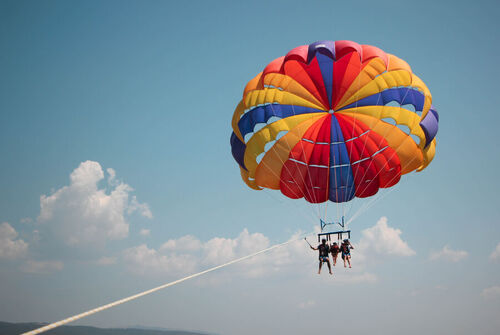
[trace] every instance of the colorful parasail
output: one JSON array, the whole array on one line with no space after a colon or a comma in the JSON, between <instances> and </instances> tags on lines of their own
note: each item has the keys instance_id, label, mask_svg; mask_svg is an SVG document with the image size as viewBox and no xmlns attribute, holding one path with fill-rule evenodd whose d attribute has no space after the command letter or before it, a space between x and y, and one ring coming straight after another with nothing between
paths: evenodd
<instances>
[{"instance_id":1,"label":"colorful parasail","mask_svg":"<svg viewBox=\"0 0 500 335\"><path fill-rule=\"evenodd\" d=\"M382 188L388 188L398 183L402 175L415 171L421 171L427 167L435 155L439 116L433 106L430 92L421 79L414 74L406 62L373 46L361 45L351 41L321 41L306 45L300 46L268 64L261 73L247 83L242 99L237 106L232 119L231 147L233 156L240 168L242 178L249 187L256 190L265 188L279 190L287 197L296 199L303 198L312 203L334 202L338 203L347 202L356 197L363 198L373 196Z\"/></svg>"}]
</instances>

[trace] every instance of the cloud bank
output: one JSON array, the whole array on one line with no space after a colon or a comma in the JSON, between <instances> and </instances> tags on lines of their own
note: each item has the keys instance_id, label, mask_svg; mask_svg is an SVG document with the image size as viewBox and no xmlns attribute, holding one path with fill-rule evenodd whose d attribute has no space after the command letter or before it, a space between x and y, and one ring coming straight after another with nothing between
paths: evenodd
<instances>
[{"instance_id":1,"label":"cloud bank","mask_svg":"<svg viewBox=\"0 0 500 335\"><path fill-rule=\"evenodd\" d=\"M139 233L140 235L145 237L150 236L150 230L148 229L141 229Z\"/></svg>"},{"instance_id":2,"label":"cloud bank","mask_svg":"<svg viewBox=\"0 0 500 335\"><path fill-rule=\"evenodd\" d=\"M433 261L437 261L440 260L444 261L453 262L455 263L460 261L464 259L468 256L468 252L461 250L454 250L448 247L448 245L446 245L440 250L435 252L431 252L429 259Z\"/></svg>"},{"instance_id":3,"label":"cloud bank","mask_svg":"<svg viewBox=\"0 0 500 335\"><path fill-rule=\"evenodd\" d=\"M490 255L490 260L495 261L500 261L500 243L498 243L495 249Z\"/></svg>"},{"instance_id":4,"label":"cloud bank","mask_svg":"<svg viewBox=\"0 0 500 335\"><path fill-rule=\"evenodd\" d=\"M491 286L493 287L486 288L482 290L481 296L486 299L493 299L500 298L500 286Z\"/></svg>"},{"instance_id":5,"label":"cloud bank","mask_svg":"<svg viewBox=\"0 0 500 335\"><path fill-rule=\"evenodd\" d=\"M177 277L194 273L256 252L271 247L270 239L261 233L251 233L245 228L236 238L230 238L216 237L204 242L191 235L183 236L177 239L169 239L157 248L152 248L144 244L125 250L122 255L122 259L132 273L143 275L171 275ZM373 282L377 281L377 276L367 271L367 264L383 255L404 257L416 254L401 237L401 231L388 226L387 218L383 217L374 226L363 231L361 239L353 253L354 268L346 271L338 271L343 268L342 259L338 258L337 269L333 271L337 282L348 283ZM281 273L304 273L304 269L314 275L317 264L317 252L310 249L300 237L302 233L296 233L288 240L297 240L282 248L276 249L266 254L251 258L231 267L234 275L253 278Z\"/></svg>"},{"instance_id":6,"label":"cloud bank","mask_svg":"<svg viewBox=\"0 0 500 335\"><path fill-rule=\"evenodd\" d=\"M20 239L16 239L18 235L17 231L7 222L0 223L0 259L10 259L10 260L19 258L25 255L28 249L28 244L24 240Z\"/></svg>"},{"instance_id":7,"label":"cloud bank","mask_svg":"<svg viewBox=\"0 0 500 335\"><path fill-rule=\"evenodd\" d=\"M235 239L216 237L204 242L191 235L184 236L177 239L171 239L162 244L158 249L150 248L145 244L127 249L123 252L123 257L130 270L135 273L142 274L156 274L160 273L176 275L182 275L195 272L203 267L209 267L225 263L236 258L247 255L268 247L270 242L263 234L257 233L250 234L246 228Z\"/></svg>"}]
</instances>

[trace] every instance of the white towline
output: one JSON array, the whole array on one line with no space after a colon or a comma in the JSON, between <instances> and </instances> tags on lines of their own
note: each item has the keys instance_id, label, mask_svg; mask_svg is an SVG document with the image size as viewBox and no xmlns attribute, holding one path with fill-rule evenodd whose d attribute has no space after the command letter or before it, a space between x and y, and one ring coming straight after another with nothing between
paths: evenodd
<instances>
[{"instance_id":1,"label":"white towline","mask_svg":"<svg viewBox=\"0 0 500 335\"><path fill-rule=\"evenodd\" d=\"M224 264L213 267L208 269L188 276L162 285L146 291L121 299L99 307L90 310L67 318L47 325L21 334L22 335L35 335L80 319L93 314L130 301L155 292L160 290L203 275L216 270L242 261L272 250L302 239L306 236L310 235L313 233L303 234L300 238L290 240L282 243L276 244L270 247L249 255L238 258Z\"/></svg>"}]
</instances>

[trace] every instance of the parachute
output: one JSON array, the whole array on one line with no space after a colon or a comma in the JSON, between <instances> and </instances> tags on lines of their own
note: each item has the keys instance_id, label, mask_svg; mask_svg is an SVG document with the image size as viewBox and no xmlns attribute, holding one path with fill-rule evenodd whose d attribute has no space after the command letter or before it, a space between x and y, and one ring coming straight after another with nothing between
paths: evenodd
<instances>
[{"instance_id":1,"label":"parachute","mask_svg":"<svg viewBox=\"0 0 500 335\"><path fill-rule=\"evenodd\" d=\"M320 41L298 47L270 63L245 86L242 99L237 106L232 119L232 133L230 139L232 154L239 166L243 181L251 188L257 190L265 189L280 190L286 197L294 199L302 198L311 203L345 203L357 198L373 197L381 188L391 188L399 182L402 176L413 171L422 171L428 166L435 156L439 116L433 105L430 91L420 78L416 76L405 61L374 46L357 44L351 41Z\"/></svg>"}]
</instances>

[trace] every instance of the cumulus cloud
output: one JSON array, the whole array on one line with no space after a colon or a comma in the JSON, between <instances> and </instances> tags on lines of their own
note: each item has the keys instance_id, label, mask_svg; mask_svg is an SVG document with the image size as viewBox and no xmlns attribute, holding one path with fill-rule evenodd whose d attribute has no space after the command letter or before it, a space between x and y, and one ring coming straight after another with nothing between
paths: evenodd
<instances>
[{"instance_id":1,"label":"cumulus cloud","mask_svg":"<svg viewBox=\"0 0 500 335\"><path fill-rule=\"evenodd\" d=\"M153 275L157 274L179 276L190 274L254 253L267 248L271 245L269 238L260 233L250 233L246 228L235 238L228 238L216 237L204 242L191 235L187 235L176 239L171 239L162 244L158 249L151 248L144 244L126 250L123 255L124 260L130 270L135 273ZM248 259L231 267L234 276L240 276L252 278L288 272L316 276L317 256L305 243L300 237L301 233L296 233L290 239L291 243L284 247L275 249L265 254ZM337 283L349 283L372 282L378 280L375 275L366 272L360 267L341 274L335 274ZM212 285L224 283L227 278L220 278L215 274L208 279ZM324 279L332 282L329 277Z\"/></svg>"},{"instance_id":2,"label":"cumulus cloud","mask_svg":"<svg viewBox=\"0 0 500 335\"><path fill-rule=\"evenodd\" d=\"M130 270L136 273L147 274L163 273L166 274L179 275L191 273L212 266L218 265L263 249L269 246L269 239L260 233L250 233L245 228L235 239L216 237L204 242L191 235L187 235L176 239L171 239L162 244L158 249L150 248L144 244L125 250L123 257ZM257 276L263 272L262 266L265 266L268 261L250 259L247 264L252 264L257 266L247 266L246 275L251 276Z\"/></svg>"},{"instance_id":3,"label":"cumulus cloud","mask_svg":"<svg viewBox=\"0 0 500 335\"><path fill-rule=\"evenodd\" d=\"M210 265L214 265L230 261L235 258L241 257L259 251L268 247L269 245L269 239L260 233L256 233L250 234L247 229L244 229L236 239L224 238L214 238L205 243L203 247L204 258L202 263Z\"/></svg>"},{"instance_id":4,"label":"cumulus cloud","mask_svg":"<svg viewBox=\"0 0 500 335\"><path fill-rule=\"evenodd\" d=\"M128 206L127 211L128 214L131 214L135 212L139 212L139 214L147 218L152 219L153 217L152 213L148 205L144 203L139 203L136 198L136 196L132 196L132 198Z\"/></svg>"},{"instance_id":5,"label":"cumulus cloud","mask_svg":"<svg viewBox=\"0 0 500 335\"><path fill-rule=\"evenodd\" d=\"M198 272L262 250L271 246L271 242L268 237L260 233L252 233L245 229L234 238L215 237L207 241L202 241L191 235L183 236L177 239L169 239L157 248L152 248L144 244L128 249L121 256L131 272L144 275L169 275L178 277ZM331 280L330 276L324 275L319 278L325 285L372 283L379 279L376 275L367 271L373 257L380 257L380 255L409 256L416 254L400 237L402 231L387 226L387 218L382 218L376 225L365 230L360 241L353 252L353 269L344 269L342 261L339 257L334 273L335 280ZM312 251L301 237L303 233L297 232L289 238L290 243L283 247L272 250L265 254L250 258L240 263L231 266L232 276L240 276L251 278L288 273L300 274L317 278L317 251ZM208 280L212 284L221 284L228 280L214 274L200 284L204 285ZM370 262L365 261L370 258Z\"/></svg>"},{"instance_id":6,"label":"cumulus cloud","mask_svg":"<svg viewBox=\"0 0 500 335\"><path fill-rule=\"evenodd\" d=\"M187 235L175 240L176 239L171 239L161 245L160 250L167 250L174 251L172 250L183 251L196 251L201 249L202 243L198 239L191 235Z\"/></svg>"},{"instance_id":7,"label":"cumulus cloud","mask_svg":"<svg viewBox=\"0 0 500 335\"><path fill-rule=\"evenodd\" d=\"M149 236L150 234L150 230L148 229L141 229L139 233L142 236Z\"/></svg>"},{"instance_id":8,"label":"cumulus cloud","mask_svg":"<svg viewBox=\"0 0 500 335\"><path fill-rule=\"evenodd\" d=\"M360 253L364 258L372 256L388 255L397 256L410 256L415 255L415 251L409 247L407 243L401 239L401 230L389 227L387 223L387 217L381 217L375 225L362 231L362 236L359 242L359 246L358 248Z\"/></svg>"},{"instance_id":9,"label":"cumulus cloud","mask_svg":"<svg viewBox=\"0 0 500 335\"><path fill-rule=\"evenodd\" d=\"M62 270L63 268L63 263L60 261L41 261L29 260L21 266L21 270L28 273L33 273L42 274L49 273Z\"/></svg>"},{"instance_id":10,"label":"cumulus cloud","mask_svg":"<svg viewBox=\"0 0 500 335\"><path fill-rule=\"evenodd\" d=\"M111 168L107 168L106 171L108 174L108 178L107 180L109 185L115 185L116 183L116 172L115 170Z\"/></svg>"},{"instance_id":11,"label":"cumulus cloud","mask_svg":"<svg viewBox=\"0 0 500 335\"><path fill-rule=\"evenodd\" d=\"M498 243L495 249L490 255L490 260L495 261L500 261L500 243Z\"/></svg>"},{"instance_id":12,"label":"cumulus cloud","mask_svg":"<svg viewBox=\"0 0 500 335\"><path fill-rule=\"evenodd\" d=\"M103 243L107 240L122 239L128 236L129 228L127 216L135 212L147 218L151 218L152 214L147 204L138 202L135 196L129 195L133 190L129 185L116 180L116 172L112 169L107 169L109 191L104 188L99 188L99 184L105 177L102 167L98 162L90 161L84 161L70 175L70 184L62 187L48 195L42 195L40 199L40 212L37 221L49 227L58 237L63 239L67 245L81 245L91 243Z\"/></svg>"},{"instance_id":13,"label":"cumulus cloud","mask_svg":"<svg viewBox=\"0 0 500 335\"><path fill-rule=\"evenodd\" d=\"M452 262L458 262L464 259L468 256L468 252L461 250L454 250L449 248L447 244L442 249L438 251L432 252L431 253L429 257L430 260L435 261L440 260Z\"/></svg>"},{"instance_id":14,"label":"cumulus cloud","mask_svg":"<svg viewBox=\"0 0 500 335\"><path fill-rule=\"evenodd\" d=\"M187 274L195 271L197 263L194 255L187 254L167 253L162 253L157 250L149 248L144 244L132 248L126 249L123 254L124 260L128 266L129 270L137 274L156 274L160 273L175 274Z\"/></svg>"},{"instance_id":15,"label":"cumulus cloud","mask_svg":"<svg viewBox=\"0 0 500 335\"><path fill-rule=\"evenodd\" d=\"M486 299L491 299L500 298L500 286L491 286L493 287L486 288L482 290L481 296Z\"/></svg>"},{"instance_id":16,"label":"cumulus cloud","mask_svg":"<svg viewBox=\"0 0 500 335\"><path fill-rule=\"evenodd\" d=\"M16 239L18 235L17 231L7 222L0 223L0 259L16 259L21 257L25 255L28 248L28 244L24 240L20 239Z\"/></svg>"}]
</instances>

